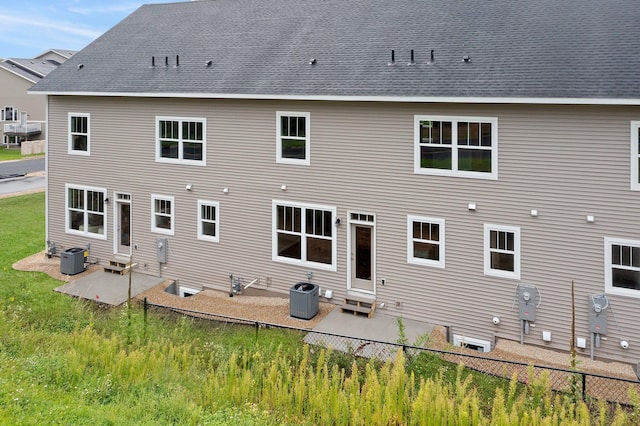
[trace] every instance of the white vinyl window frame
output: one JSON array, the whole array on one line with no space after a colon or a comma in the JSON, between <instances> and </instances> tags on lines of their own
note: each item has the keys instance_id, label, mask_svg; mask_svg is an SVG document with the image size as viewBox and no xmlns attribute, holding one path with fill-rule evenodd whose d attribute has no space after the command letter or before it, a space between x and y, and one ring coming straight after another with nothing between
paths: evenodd
<instances>
[{"instance_id":1,"label":"white vinyl window frame","mask_svg":"<svg viewBox=\"0 0 640 426\"><path fill-rule=\"evenodd\" d=\"M630 173L631 177L630 182L630 190L640 191L640 125L640 121L631 121L630 126L630 152L631 150L630 159Z\"/></svg>"},{"instance_id":2,"label":"white vinyl window frame","mask_svg":"<svg viewBox=\"0 0 640 426\"><path fill-rule=\"evenodd\" d=\"M107 199L107 189L98 187L70 184L65 184L65 232L71 234L80 235L85 237L103 240L107 240L107 223L108 225L107 209L105 203ZM72 201L70 198L70 190L82 191L82 202L80 206L71 206ZM77 227L80 229L75 229L70 225L73 213L82 215L82 223ZM91 194L101 194L101 205L95 204L97 208L92 208L91 198ZM102 217L102 225L92 225L90 222L90 215Z\"/></svg>"},{"instance_id":3,"label":"white vinyl window frame","mask_svg":"<svg viewBox=\"0 0 640 426\"><path fill-rule=\"evenodd\" d=\"M414 174L446 176L457 176L461 177L494 180L498 179L498 117L458 116L430 115L414 115ZM491 128L491 147L458 145L458 123L469 123L490 124ZM459 170L459 163L458 159L460 150L464 149L481 150L491 150L491 172L486 172ZM421 141L421 137L420 126L422 121L428 121L451 122L451 145L433 144L425 143ZM437 168L427 168L421 166L421 146L448 146L451 150L451 169Z\"/></svg>"},{"instance_id":4,"label":"white vinyl window frame","mask_svg":"<svg viewBox=\"0 0 640 426\"><path fill-rule=\"evenodd\" d=\"M409 215L407 217L407 262L411 264L415 264L441 268L445 268L445 220L437 218ZM438 259L429 259L416 256L414 243L422 243L437 246L438 254ZM414 224L417 223L431 225L438 225L438 230L437 239L429 238L433 236L424 235L421 237L414 237Z\"/></svg>"},{"instance_id":5,"label":"white vinyl window frame","mask_svg":"<svg viewBox=\"0 0 640 426\"><path fill-rule=\"evenodd\" d=\"M604 237L604 261L605 293L636 298L640 298L640 290L614 286L613 279L613 267L620 269L640 273L640 266L618 264L614 265L612 257L612 246L617 245L632 248L636 248L640 249L640 240L634 240L628 239Z\"/></svg>"},{"instance_id":6,"label":"white vinyl window frame","mask_svg":"<svg viewBox=\"0 0 640 426\"><path fill-rule=\"evenodd\" d=\"M151 196L151 232L166 235L174 235L175 231L175 201L173 196L168 196L153 194ZM158 226L158 221L168 221L170 227ZM167 204L169 207L169 212L166 211ZM155 203L159 201L159 204Z\"/></svg>"},{"instance_id":7,"label":"white vinyl window frame","mask_svg":"<svg viewBox=\"0 0 640 426\"><path fill-rule=\"evenodd\" d=\"M198 208L197 223L198 227L197 238L200 240L219 243L220 233L220 222L219 218L220 214L220 206L219 202L203 200L198 200ZM214 210L213 218L203 216L203 207L212 207ZM210 235L204 232L203 228L205 224L213 225L214 235Z\"/></svg>"},{"instance_id":8,"label":"white vinyl window frame","mask_svg":"<svg viewBox=\"0 0 640 426\"><path fill-rule=\"evenodd\" d=\"M285 263L323 270L333 271L337 271L337 238L336 221L337 209L335 206L331 206L284 201L278 200L272 200L272 261ZM331 237L324 237L311 233L307 233L306 220L306 211L309 209L317 211L329 212L331 215L330 223L331 229ZM307 260L307 237L312 238L319 238L331 240L331 263L323 263ZM278 229L278 207L288 207L301 209L301 218L300 231L287 231ZM278 237L280 233L299 236L301 240L301 252L300 259L290 257L280 256L278 252Z\"/></svg>"},{"instance_id":9,"label":"white vinyl window frame","mask_svg":"<svg viewBox=\"0 0 640 426\"><path fill-rule=\"evenodd\" d=\"M206 166L207 138L207 129L206 118L198 117L184 117L162 116L156 116L155 121L156 127L155 131L156 147L156 162L178 164L185 164L202 166ZM161 121L178 122L178 133L177 138L161 138L160 132L161 130ZM184 135L183 126L184 123L200 123L202 127L202 140L194 139L189 139L187 135ZM202 159L184 159L185 148L185 144L201 144ZM177 158L166 157L162 155L162 140L170 141L177 144Z\"/></svg>"},{"instance_id":10,"label":"white vinyl window frame","mask_svg":"<svg viewBox=\"0 0 640 426\"><path fill-rule=\"evenodd\" d=\"M4 106L0 112L0 121L8 121L6 122L18 121L18 110L12 106Z\"/></svg>"},{"instance_id":11,"label":"white vinyl window frame","mask_svg":"<svg viewBox=\"0 0 640 426\"><path fill-rule=\"evenodd\" d=\"M311 143L310 132L310 112L276 111L276 163L303 165L310 165L310 147ZM282 120L283 117L294 118L305 118L305 132L304 136L298 136L297 131L295 135L283 135ZM283 155L283 139L289 139L293 140L304 141L305 145L304 150L304 159L294 158L288 158Z\"/></svg>"},{"instance_id":12,"label":"white vinyl window frame","mask_svg":"<svg viewBox=\"0 0 640 426\"><path fill-rule=\"evenodd\" d=\"M521 275L521 242L520 227L489 224L484 224L484 275L493 276L511 279L520 279ZM499 233L508 233L513 234L513 249L503 248L491 248L491 232L496 231ZM513 256L513 271L493 268L491 262L492 253L511 255Z\"/></svg>"},{"instance_id":13,"label":"white vinyl window frame","mask_svg":"<svg viewBox=\"0 0 640 426\"><path fill-rule=\"evenodd\" d=\"M90 113L80 113L70 112L68 115L68 154L90 156L90 141L91 143L90 130L91 127L90 122ZM86 131L78 131L72 127L74 119L86 119ZM75 144L74 139L77 137L82 137L86 138L86 149L74 149Z\"/></svg>"}]
</instances>

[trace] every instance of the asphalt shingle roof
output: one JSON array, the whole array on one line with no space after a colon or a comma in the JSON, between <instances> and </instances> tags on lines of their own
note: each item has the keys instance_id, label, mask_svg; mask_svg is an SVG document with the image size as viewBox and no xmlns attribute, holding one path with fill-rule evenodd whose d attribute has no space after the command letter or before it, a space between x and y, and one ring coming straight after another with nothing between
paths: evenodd
<instances>
[{"instance_id":1,"label":"asphalt shingle roof","mask_svg":"<svg viewBox=\"0 0 640 426\"><path fill-rule=\"evenodd\" d=\"M107 93L303 97L383 97L640 99L640 9L637 0L393 0L207 0L143 6L32 87L32 91L52 93ZM392 49L395 53L395 65L390 65ZM413 49L415 63L408 66ZM433 49L434 62L429 61Z\"/></svg>"}]
</instances>

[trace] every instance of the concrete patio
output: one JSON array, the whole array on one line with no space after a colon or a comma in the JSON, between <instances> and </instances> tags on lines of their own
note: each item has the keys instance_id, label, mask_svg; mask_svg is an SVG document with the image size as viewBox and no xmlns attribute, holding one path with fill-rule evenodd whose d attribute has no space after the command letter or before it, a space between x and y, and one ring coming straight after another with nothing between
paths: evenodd
<instances>
[{"instance_id":1,"label":"concrete patio","mask_svg":"<svg viewBox=\"0 0 640 426\"><path fill-rule=\"evenodd\" d=\"M121 275L99 270L71 281L61 286L54 289L55 291L77 297L92 300L98 302L116 306L125 303L128 297L129 281L129 274ZM166 281L166 278L153 276L133 271L131 277L131 298Z\"/></svg>"}]
</instances>

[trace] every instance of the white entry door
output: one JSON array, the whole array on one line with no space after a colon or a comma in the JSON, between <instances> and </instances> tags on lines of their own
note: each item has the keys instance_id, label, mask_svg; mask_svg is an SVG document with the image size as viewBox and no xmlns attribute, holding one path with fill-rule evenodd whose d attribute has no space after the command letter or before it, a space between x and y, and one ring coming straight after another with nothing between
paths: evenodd
<instances>
[{"instance_id":1,"label":"white entry door","mask_svg":"<svg viewBox=\"0 0 640 426\"><path fill-rule=\"evenodd\" d=\"M115 234L115 253L128 256L131 256L131 198L130 194L117 193L115 196L116 200L115 205L115 214L114 218Z\"/></svg>"},{"instance_id":2,"label":"white entry door","mask_svg":"<svg viewBox=\"0 0 640 426\"><path fill-rule=\"evenodd\" d=\"M350 254L349 265L350 272L348 289L354 291L359 291L372 294L375 294L375 227L374 216L367 214L351 213L349 226Z\"/></svg>"}]
</instances>

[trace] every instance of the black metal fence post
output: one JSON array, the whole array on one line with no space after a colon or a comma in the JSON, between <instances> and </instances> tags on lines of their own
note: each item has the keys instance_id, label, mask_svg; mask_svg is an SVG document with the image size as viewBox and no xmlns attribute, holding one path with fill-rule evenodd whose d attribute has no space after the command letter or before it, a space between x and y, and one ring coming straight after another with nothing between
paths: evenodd
<instances>
[{"instance_id":1,"label":"black metal fence post","mask_svg":"<svg viewBox=\"0 0 640 426\"><path fill-rule=\"evenodd\" d=\"M582 398L586 403L586 396L587 398L586 391L586 374L582 373L581 372L582 378Z\"/></svg>"},{"instance_id":2,"label":"black metal fence post","mask_svg":"<svg viewBox=\"0 0 640 426\"><path fill-rule=\"evenodd\" d=\"M143 308L143 337L146 341L147 327L147 320L148 304L146 296L144 299Z\"/></svg>"},{"instance_id":3,"label":"black metal fence post","mask_svg":"<svg viewBox=\"0 0 640 426\"><path fill-rule=\"evenodd\" d=\"M258 340L259 324L258 322L255 322L255 341L257 344Z\"/></svg>"}]
</instances>

